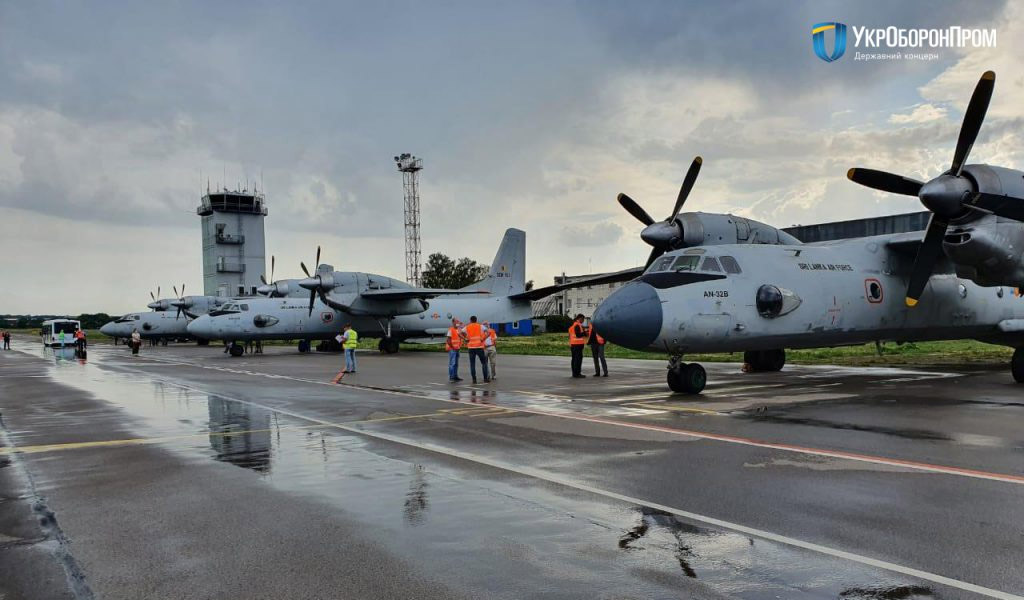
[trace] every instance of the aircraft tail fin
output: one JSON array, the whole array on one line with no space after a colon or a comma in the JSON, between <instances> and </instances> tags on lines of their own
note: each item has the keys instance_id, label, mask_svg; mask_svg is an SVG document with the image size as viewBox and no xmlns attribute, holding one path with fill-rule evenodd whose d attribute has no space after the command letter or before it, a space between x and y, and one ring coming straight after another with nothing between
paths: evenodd
<instances>
[{"instance_id":1,"label":"aircraft tail fin","mask_svg":"<svg viewBox=\"0 0 1024 600\"><path fill-rule=\"evenodd\" d=\"M512 295L519 294L525 291L526 234L521 229L508 228L505 233L486 278L462 289L483 291L498 295Z\"/></svg>"}]
</instances>

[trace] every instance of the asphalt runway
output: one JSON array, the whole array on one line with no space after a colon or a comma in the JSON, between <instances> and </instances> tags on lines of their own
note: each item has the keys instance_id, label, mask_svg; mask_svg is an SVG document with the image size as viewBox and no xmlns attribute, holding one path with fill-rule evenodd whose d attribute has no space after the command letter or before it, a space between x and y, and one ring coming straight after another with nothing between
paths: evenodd
<instances>
[{"instance_id":1,"label":"asphalt runway","mask_svg":"<svg viewBox=\"0 0 1024 600\"><path fill-rule=\"evenodd\" d=\"M1024 392L1003 369L968 367L949 373L940 370L787 366L782 373L741 374L738 364L709 364L709 388L696 399L669 394L660 361L609 360L611 377L574 380L568 376L568 358L500 356L497 381L471 386L464 355L461 384L447 383L447 356L439 353L359 354L359 372L332 384L343 358L280 347L234 359L217 347L147 347L135 358L122 346L93 345L85 362L24 337L0 357L0 598L830 598L1024 598Z\"/></svg>"}]
</instances>

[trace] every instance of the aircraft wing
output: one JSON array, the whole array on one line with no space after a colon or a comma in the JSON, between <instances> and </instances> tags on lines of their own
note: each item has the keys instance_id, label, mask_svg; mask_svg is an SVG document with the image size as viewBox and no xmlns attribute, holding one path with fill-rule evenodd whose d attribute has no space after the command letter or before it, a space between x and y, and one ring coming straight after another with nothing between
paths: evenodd
<instances>
[{"instance_id":1,"label":"aircraft wing","mask_svg":"<svg viewBox=\"0 0 1024 600\"><path fill-rule=\"evenodd\" d=\"M458 290L427 288L391 288L387 289L373 289L361 291L360 296L366 298L384 300L427 299L445 295L477 295L489 293L485 291L473 290Z\"/></svg>"},{"instance_id":2,"label":"aircraft wing","mask_svg":"<svg viewBox=\"0 0 1024 600\"><path fill-rule=\"evenodd\" d=\"M616 282L630 281L640 276L644 272L644 267L636 267L602 275L574 281L535 289L511 296L515 300L538 300L565 290L594 285L598 285Z\"/></svg>"}]
</instances>

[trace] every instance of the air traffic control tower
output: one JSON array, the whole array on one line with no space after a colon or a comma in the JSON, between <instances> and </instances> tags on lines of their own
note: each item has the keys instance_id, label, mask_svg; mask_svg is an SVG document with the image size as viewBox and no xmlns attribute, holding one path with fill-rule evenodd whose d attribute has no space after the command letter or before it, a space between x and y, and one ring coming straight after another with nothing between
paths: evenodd
<instances>
[{"instance_id":1,"label":"air traffic control tower","mask_svg":"<svg viewBox=\"0 0 1024 600\"><path fill-rule=\"evenodd\" d=\"M212 191L208 189L196 211L202 221L204 295L227 297L242 295L255 295L265 271L265 242L264 221L267 214L264 193L255 191Z\"/></svg>"}]
</instances>

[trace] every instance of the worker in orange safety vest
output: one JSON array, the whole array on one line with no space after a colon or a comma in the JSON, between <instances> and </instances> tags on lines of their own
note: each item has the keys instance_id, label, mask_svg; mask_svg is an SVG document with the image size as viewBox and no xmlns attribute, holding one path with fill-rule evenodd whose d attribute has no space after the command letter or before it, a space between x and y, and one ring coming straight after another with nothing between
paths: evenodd
<instances>
[{"instance_id":1,"label":"worker in orange safety vest","mask_svg":"<svg viewBox=\"0 0 1024 600\"><path fill-rule=\"evenodd\" d=\"M569 329L569 342L571 353L571 369L573 378L585 378L586 376L582 374L582 366L584 351L588 336L588 328L584 325L585 316L578 313Z\"/></svg>"},{"instance_id":2,"label":"worker in orange safety vest","mask_svg":"<svg viewBox=\"0 0 1024 600\"><path fill-rule=\"evenodd\" d=\"M588 328L589 333L587 342L590 347L594 363L595 373L595 377L602 376L602 368L604 377L608 377L608 369L605 354L605 339L599 334L591 323Z\"/></svg>"},{"instance_id":3,"label":"worker in orange safety vest","mask_svg":"<svg viewBox=\"0 0 1024 600\"><path fill-rule=\"evenodd\" d=\"M470 367L470 372L473 383L477 384L476 367L476 362L479 358L481 365L484 382L489 383L491 379L484 348L484 338L489 335L489 329L477 322L477 318L475 315L470 317L470 323L465 326L464 331L467 347L469 351Z\"/></svg>"},{"instance_id":4,"label":"worker in orange safety vest","mask_svg":"<svg viewBox=\"0 0 1024 600\"><path fill-rule=\"evenodd\" d=\"M452 384L463 380L458 375L459 355L463 342L463 338L460 329L461 322L454 317L446 335L445 347L448 352L449 359L448 368L449 379Z\"/></svg>"}]
</instances>

